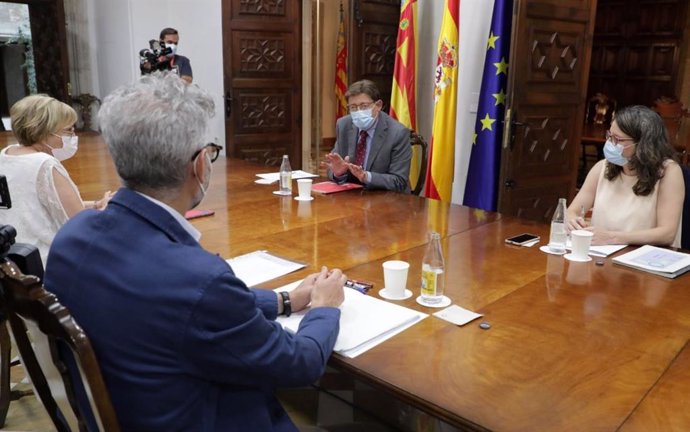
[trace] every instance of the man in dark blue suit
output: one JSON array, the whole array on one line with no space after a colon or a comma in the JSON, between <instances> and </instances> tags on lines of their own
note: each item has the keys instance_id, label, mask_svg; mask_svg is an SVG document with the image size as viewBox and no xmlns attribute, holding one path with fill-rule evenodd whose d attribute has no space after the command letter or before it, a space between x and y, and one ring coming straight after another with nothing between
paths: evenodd
<instances>
[{"instance_id":1,"label":"man in dark blue suit","mask_svg":"<svg viewBox=\"0 0 690 432\"><path fill-rule=\"evenodd\" d=\"M209 185L212 164L221 148L203 143L207 123L214 110L212 98L198 87L186 85L178 76L153 74L115 91L104 102L99 115L101 127L123 185L104 211L83 211L69 221L56 236L49 254L45 283L71 311L90 337L123 430L170 431L289 431L296 429L274 396L275 387L307 385L321 376L336 340L345 278L341 271L323 268L321 273L309 276L296 290L284 294L262 289L248 289L222 258L204 250L198 243L200 234L182 215L201 201ZM278 314L304 309L309 302L311 306L296 334L286 333L274 320Z\"/></svg>"}]
</instances>

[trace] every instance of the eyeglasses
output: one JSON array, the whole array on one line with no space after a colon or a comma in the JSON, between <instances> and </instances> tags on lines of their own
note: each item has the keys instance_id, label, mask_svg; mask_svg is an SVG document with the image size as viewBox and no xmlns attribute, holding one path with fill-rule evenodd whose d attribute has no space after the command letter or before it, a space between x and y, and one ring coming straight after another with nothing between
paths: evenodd
<instances>
[{"instance_id":1,"label":"eyeglasses","mask_svg":"<svg viewBox=\"0 0 690 432\"><path fill-rule=\"evenodd\" d=\"M348 105L348 112L355 112L365 110L367 110L373 106L377 102L371 102L367 103L363 103L358 105Z\"/></svg>"},{"instance_id":2,"label":"eyeglasses","mask_svg":"<svg viewBox=\"0 0 690 432\"><path fill-rule=\"evenodd\" d=\"M211 160L211 162L215 162L218 158L223 147L214 143L208 143L203 147L195 152L190 160L194 161L203 149L208 149L208 153Z\"/></svg>"},{"instance_id":3,"label":"eyeglasses","mask_svg":"<svg viewBox=\"0 0 690 432\"><path fill-rule=\"evenodd\" d=\"M634 139L632 138L622 138L615 135L609 130L606 133L606 139L611 141L614 144L618 144L622 142L630 141L634 141Z\"/></svg>"},{"instance_id":4,"label":"eyeglasses","mask_svg":"<svg viewBox=\"0 0 690 432\"><path fill-rule=\"evenodd\" d=\"M52 135L60 137L64 135L69 136L71 137L75 135L75 131L74 127L70 127L72 128L65 128L61 130L56 133L53 133Z\"/></svg>"}]
</instances>

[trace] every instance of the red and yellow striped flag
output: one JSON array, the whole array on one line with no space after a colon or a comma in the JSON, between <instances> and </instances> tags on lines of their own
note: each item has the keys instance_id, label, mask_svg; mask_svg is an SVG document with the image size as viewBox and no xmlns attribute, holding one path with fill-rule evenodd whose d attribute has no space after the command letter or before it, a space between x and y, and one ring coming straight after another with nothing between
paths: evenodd
<instances>
[{"instance_id":1,"label":"red and yellow striped flag","mask_svg":"<svg viewBox=\"0 0 690 432\"><path fill-rule=\"evenodd\" d=\"M401 7L400 20L397 38L397 45L393 78L390 115L408 128L416 131L416 65L417 39L416 34L417 12L417 0L401 0ZM412 158L410 174L410 185L416 185L419 179L419 161L421 157L418 152L418 147L414 147L415 151Z\"/></svg>"},{"instance_id":2,"label":"red and yellow striped flag","mask_svg":"<svg viewBox=\"0 0 690 432\"><path fill-rule=\"evenodd\" d=\"M445 0L445 4L438 44L438 57L435 75L435 86L434 91L435 103L431 143L425 189L425 196L445 201L450 201L454 174L457 91L459 31L459 14L460 0Z\"/></svg>"},{"instance_id":3,"label":"red and yellow striped flag","mask_svg":"<svg viewBox=\"0 0 690 432\"><path fill-rule=\"evenodd\" d=\"M347 115L347 102L345 95L348 87L347 64L347 43L345 34L344 15L343 5L341 0L340 7L340 18L339 31L337 41L335 79L336 111L336 120L343 116Z\"/></svg>"}]
</instances>

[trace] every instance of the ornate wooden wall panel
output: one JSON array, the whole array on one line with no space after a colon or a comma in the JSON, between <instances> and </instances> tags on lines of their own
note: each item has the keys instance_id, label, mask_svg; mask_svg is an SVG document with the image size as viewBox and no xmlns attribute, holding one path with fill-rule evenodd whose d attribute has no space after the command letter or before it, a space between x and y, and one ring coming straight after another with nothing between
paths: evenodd
<instances>
[{"instance_id":1,"label":"ornate wooden wall panel","mask_svg":"<svg viewBox=\"0 0 690 432\"><path fill-rule=\"evenodd\" d=\"M283 154L289 154L293 168L301 168L301 1L283 0L223 0L223 35L226 102L226 131L228 155L271 165L279 163Z\"/></svg>"},{"instance_id":2,"label":"ornate wooden wall panel","mask_svg":"<svg viewBox=\"0 0 690 432\"><path fill-rule=\"evenodd\" d=\"M350 19L348 32L349 72L350 83L363 79L368 79L376 83L381 92L385 111L389 109L396 43L400 9L400 0L350 0Z\"/></svg>"},{"instance_id":3,"label":"ornate wooden wall panel","mask_svg":"<svg viewBox=\"0 0 690 432\"><path fill-rule=\"evenodd\" d=\"M593 46L592 66L590 72L588 96L600 91L617 100L619 106L634 104L651 105L656 98L663 95L671 96L676 94L678 87L679 58L683 36L688 0L599 0Z\"/></svg>"}]
</instances>

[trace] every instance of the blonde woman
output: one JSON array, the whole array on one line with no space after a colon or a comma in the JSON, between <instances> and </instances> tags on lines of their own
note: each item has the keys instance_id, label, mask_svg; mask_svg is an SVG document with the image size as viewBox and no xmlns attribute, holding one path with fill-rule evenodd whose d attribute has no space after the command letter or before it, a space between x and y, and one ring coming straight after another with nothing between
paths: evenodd
<instances>
[{"instance_id":1,"label":"blonde woman","mask_svg":"<svg viewBox=\"0 0 690 432\"><path fill-rule=\"evenodd\" d=\"M82 201L79 191L61 162L73 156L78 149L78 140L73 127L77 119L76 112L68 105L46 95L31 95L20 100L13 105L10 111L12 130L19 144L8 146L0 152L0 173L6 176L13 204L11 209L3 211L2 218L4 223L14 226L17 232L17 241L34 245L39 249L44 266L47 258L49 247L57 231L69 218L85 208L104 208L111 195L108 191L100 201Z\"/></svg>"}]
</instances>

